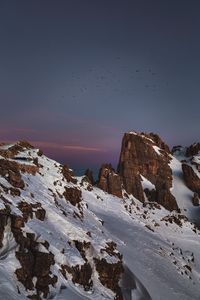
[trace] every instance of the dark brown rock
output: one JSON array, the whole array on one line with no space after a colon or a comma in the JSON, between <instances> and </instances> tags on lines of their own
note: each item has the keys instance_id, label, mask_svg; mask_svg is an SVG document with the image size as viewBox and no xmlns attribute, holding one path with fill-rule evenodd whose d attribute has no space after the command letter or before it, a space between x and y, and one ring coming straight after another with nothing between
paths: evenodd
<instances>
[{"instance_id":1,"label":"dark brown rock","mask_svg":"<svg viewBox=\"0 0 200 300\"><path fill-rule=\"evenodd\" d=\"M123 180L123 184L128 194L132 194L143 203L145 200L144 193L141 181L141 174L152 183L155 184L156 192L154 192L152 201L155 201L159 203L169 210L175 210L179 208L174 197L170 192L170 188L172 187L172 172L169 166L170 158L169 154L170 154L169 148L159 137L159 136L152 133L148 134L145 133L139 134L126 133L123 138L121 152L118 167L118 172ZM157 147L161 148L160 153L159 154L156 148ZM149 201L151 196L149 192Z\"/></svg>"},{"instance_id":2,"label":"dark brown rock","mask_svg":"<svg viewBox=\"0 0 200 300\"><path fill-rule=\"evenodd\" d=\"M79 265L71 267L67 266L65 266L65 268L69 274L70 272L72 276L72 279L73 283L77 283L83 286L85 290L88 290L92 287L93 283L91 278L92 274L92 269L89 263L86 262L86 263L80 266Z\"/></svg>"},{"instance_id":3,"label":"dark brown rock","mask_svg":"<svg viewBox=\"0 0 200 300\"><path fill-rule=\"evenodd\" d=\"M115 299L122 300L123 300L123 298L120 287L119 286L119 281L124 270L123 268L122 261L118 261L117 263L108 263L104 258L100 260L96 258L94 258L96 269L99 275L99 279L102 284L116 293L116 295Z\"/></svg>"},{"instance_id":4,"label":"dark brown rock","mask_svg":"<svg viewBox=\"0 0 200 300\"><path fill-rule=\"evenodd\" d=\"M200 197L200 179L191 166L190 166L185 163L183 163L182 166L183 174L185 182L189 189L190 189L194 192L196 192Z\"/></svg>"},{"instance_id":5,"label":"dark brown rock","mask_svg":"<svg viewBox=\"0 0 200 300\"><path fill-rule=\"evenodd\" d=\"M55 264L54 263L54 255L50 253L36 252L34 256L34 265L33 272L34 276L41 278L47 276L49 273L51 265Z\"/></svg>"},{"instance_id":6,"label":"dark brown rock","mask_svg":"<svg viewBox=\"0 0 200 300\"><path fill-rule=\"evenodd\" d=\"M200 151L200 143L195 143L193 144L189 147L187 148L186 152L186 156L188 157L197 155Z\"/></svg>"},{"instance_id":7,"label":"dark brown rock","mask_svg":"<svg viewBox=\"0 0 200 300\"><path fill-rule=\"evenodd\" d=\"M114 171L111 164L103 164L99 172L98 187L105 191L118 197L122 198L122 185L120 176Z\"/></svg>"},{"instance_id":8,"label":"dark brown rock","mask_svg":"<svg viewBox=\"0 0 200 300\"><path fill-rule=\"evenodd\" d=\"M64 191L63 195L67 201L69 201L73 206L74 204L74 206L80 202L81 202L81 198L82 194L80 190L74 187L65 187L65 193Z\"/></svg>"},{"instance_id":9,"label":"dark brown rock","mask_svg":"<svg viewBox=\"0 0 200 300\"><path fill-rule=\"evenodd\" d=\"M77 183L76 177L75 179L74 176L73 170L72 172L67 165L64 165L62 168L62 173L64 177L67 181L67 182L71 182L75 184Z\"/></svg>"},{"instance_id":10,"label":"dark brown rock","mask_svg":"<svg viewBox=\"0 0 200 300\"><path fill-rule=\"evenodd\" d=\"M25 202L21 202L18 204L18 208L22 211L24 220L26 223L28 220L28 219L33 217L32 207L31 204Z\"/></svg>"},{"instance_id":11,"label":"dark brown rock","mask_svg":"<svg viewBox=\"0 0 200 300\"><path fill-rule=\"evenodd\" d=\"M200 199L197 193L194 193L193 197L192 198L192 202L194 206L199 206L200 204Z\"/></svg>"},{"instance_id":12,"label":"dark brown rock","mask_svg":"<svg viewBox=\"0 0 200 300\"><path fill-rule=\"evenodd\" d=\"M89 169L86 170L84 175L87 177L88 181L91 185L94 185L94 180L92 171Z\"/></svg>"},{"instance_id":13,"label":"dark brown rock","mask_svg":"<svg viewBox=\"0 0 200 300\"><path fill-rule=\"evenodd\" d=\"M10 216L10 209L8 206L5 209L1 209L0 212L0 249L3 245L3 243L2 243L4 235L4 230L6 225L7 225L9 214Z\"/></svg>"},{"instance_id":14,"label":"dark brown rock","mask_svg":"<svg viewBox=\"0 0 200 300\"><path fill-rule=\"evenodd\" d=\"M44 221L46 213L45 209L41 208L40 208L36 210L35 213L36 218L42 221Z\"/></svg>"},{"instance_id":15,"label":"dark brown rock","mask_svg":"<svg viewBox=\"0 0 200 300\"><path fill-rule=\"evenodd\" d=\"M26 141L20 141L18 142L12 146L7 149L0 149L0 155L1 155L6 158L15 158L13 157L17 155L17 154L21 152L25 149L31 149L34 147L31 145Z\"/></svg>"},{"instance_id":16,"label":"dark brown rock","mask_svg":"<svg viewBox=\"0 0 200 300\"><path fill-rule=\"evenodd\" d=\"M34 249L29 249L29 251L20 251L16 252L16 256L19 261L21 265L21 268L17 269L16 272L17 277L20 282L24 285L26 289L32 290L34 288L33 281L33 277L37 278L36 286L37 292L42 293L44 293L44 297L46 298L48 294L49 290L49 284L53 285L57 282L57 277L55 276L51 277L50 274L50 268L53 263L54 265L54 258L53 254L40 252L33 248Z\"/></svg>"},{"instance_id":17,"label":"dark brown rock","mask_svg":"<svg viewBox=\"0 0 200 300\"><path fill-rule=\"evenodd\" d=\"M83 259L87 261L85 253L86 250L90 248L91 244L90 242L86 242L86 241L81 242L77 240L74 240L75 247L77 248L81 255Z\"/></svg>"},{"instance_id":18,"label":"dark brown rock","mask_svg":"<svg viewBox=\"0 0 200 300\"><path fill-rule=\"evenodd\" d=\"M5 159L0 159L0 175L4 177L10 184L17 188L19 188L23 189L24 187L24 183L21 177L20 171L19 170L19 166L16 162L7 160Z\"/></svg>"},{"instance_id":19,"label":"dark brown rock","mask_svg":"<svg viewBox=\"0 0 200 300\"><path fill-rule=\"evenodd\" d=\"M19 281L24 285L26 289L32 290L34 286L32 280L33 275L32 275L34 264L34 257L32 253L30 252L24 253L26 252L16 252L16 256L20 263L22 267L16 270L16 274L18 278Z\"/></svg>"},{"instance_id":20,"label":"dark brown rock","mask_svg":"<svg viewBox=\"0 0 200 300\"><path fill-rule=\"evenodd\" d=\"M151 132L152 133L146 134L148 133L143 133L147 138L151 138L159 148L163 150L168 153L170 153L170 150L168 146L159 136L159 135L156 134Z\"/></svg>"}]
</instances>

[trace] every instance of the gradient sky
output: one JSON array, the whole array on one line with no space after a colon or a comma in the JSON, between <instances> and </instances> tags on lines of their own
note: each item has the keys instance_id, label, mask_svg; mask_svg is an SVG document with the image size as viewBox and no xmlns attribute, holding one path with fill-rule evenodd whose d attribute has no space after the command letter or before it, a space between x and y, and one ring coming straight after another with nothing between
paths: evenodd
<instances>
[{"instance_id":1,"label":"gradient sky","mask_svg":"<svg viewBox=\"0 0 200 300\"><path fill-rule=\"evenodd\" d=\"M102 162L111 162L115 164L119 155L121 139L124 132L132 130L157 132L171 146L175 144L187 145L199 140L200 116L200 0L170 0L166 1L156 0L41 0L0 0L0 141L9 141L26 139L43 149L50 156L75 168L98 165Z\"/></svg>"}]
</instances>

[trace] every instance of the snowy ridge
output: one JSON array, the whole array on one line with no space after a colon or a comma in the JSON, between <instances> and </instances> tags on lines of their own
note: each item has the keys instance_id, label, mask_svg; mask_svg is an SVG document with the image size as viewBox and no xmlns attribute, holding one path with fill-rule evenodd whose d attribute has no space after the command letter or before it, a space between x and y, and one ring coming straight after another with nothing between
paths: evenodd
<instances>
[{"instance_id":1,"label":"snowy ridge","mask_svg":"<svg viewBox=\"0 0 200 300\"><path fill-rule=\"evenodd\" d=\"M92 187L85 177L72 177L70 181L63 172L63 166L40 153L38 149L22 147L13 154L5 155L15 145L5 146L0 147L1 160L15 165L8 165L13 168L17 165L19 170L15 175L1 171L0 182L0 220L3 220L6 213L6 221L1 221L3 230L2 243L0 250L0 289L3 299L25 299L29 296L33 299L55 299L59 300L70 299L76 300L80 299L152 299L156 300L163 299L184 300L199 299L200 289L200 231L186 219L197 217L197 209L192 206L191 199L192 193L185 185L182 177L181 162L172 157L170 164L173 174L173 186L171 190L176 199L181 210L180 214L174 211L170 212L158 204L146 201L142 203L131 195L123 191L123 199L108 194L96 187ZM37 256L49 259L49 278L45 277L49 282L43 292L37 292L42 290L36 274L31 279L33 284L32 289L25 288L24 283L20 279L23 262L20 255L25 259L26 255L21 242L34 237L34 250ZM123 264L124 272L120 275L119 286L122 298L117 293L112 287L111 276L112 269L115 265L119 267ZM154 185L141 175L143 188L154 189ZM102 275L105 265L99 264L105 260L110 273L106 279ZM160 148L154 150L160 153ZM24 219L24 224L19 226Z\"/></svg>"}]
</instances>

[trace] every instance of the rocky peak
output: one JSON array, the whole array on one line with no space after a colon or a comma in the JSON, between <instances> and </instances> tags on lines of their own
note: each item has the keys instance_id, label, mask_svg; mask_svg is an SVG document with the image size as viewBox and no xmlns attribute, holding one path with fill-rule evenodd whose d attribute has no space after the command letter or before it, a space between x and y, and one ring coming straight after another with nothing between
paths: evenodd
<instances>
[{"instance_id":1,"label":"rocky peak","mask_svg":"<svg viewBox=\"0 0 200 300\"><path fill-rule=\"evenodd\" d=\"M149 133L151 134L131 132L125 134L122 141L122 145L118 168L118 172L122 179L124 187L128 194L132 194L138 199L143 202L145 201L145 195L143 190L141 174L143 176L155 186L155 190L152 194L151 200L159 203L169 210L173 210L178 208L176 201L172 194L170 193L170 189L172 186L172 173L169 164L171 158L169 148L161 139L157 134Z\"/></svg>"},{"instance_id":2,"label":"rocky peak","mask_svg":"<svg viewBox=\"0 0 200 300\"><path fill-rule=\"evenodd\" d=\"M100 188L106 192L107 192L116 196L121 197L122 197L122 193L121 180L120 176L116 173L111 164L103 164L100 169L99 173L98 184L97 184L99 188Z\"/></svg>"},{"instance_id":3,"label":"rocky peak","mask_svg":"<svg viewBox=\"0 0 200 300\"><path fill-rule=\"evenodd\" d=\"M94 185L94 182L93 173L90 169L86 169L85 174L84 174L87 178L88 182L92 185Z\"/></svg>"},{"instance_id":4,"label":"rocky peak","mask_svg":"<svg viewBox=\"0 0 200 300\"><path fill-rule=\"evenodd\" d=\"M187 148L186 153L186 155L187 157L194 156L200 153L200 143L195 143L193 144Z\"/></svg>"}]
</instances>

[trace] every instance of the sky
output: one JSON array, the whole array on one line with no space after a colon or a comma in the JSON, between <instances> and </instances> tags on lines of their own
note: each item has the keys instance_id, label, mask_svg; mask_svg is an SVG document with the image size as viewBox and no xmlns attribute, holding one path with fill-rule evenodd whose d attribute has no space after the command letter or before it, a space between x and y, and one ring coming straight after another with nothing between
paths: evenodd
<instances>
[{"instance_id":1,"label":"sky","mask_svg":"<svg viewBox=\"0 0 200 300\"><path fill-rule=\"evenodd\" d=\"M200 2L195 0L171 0L165 1L153 0L10 0L0 0L0 141L12 141L25 139L44 150L47 155L78 170L88 167L94 168L105 162L111 162L115 167L118 159L123 133L132 130L158 133L170 146L179 144L188 145L199 140L200 118Z\"/></svg>"}]
</instances>

